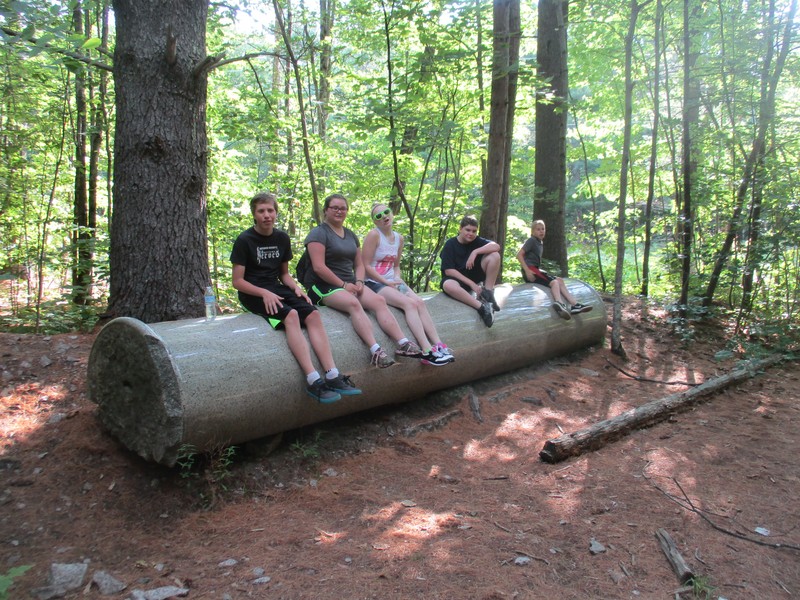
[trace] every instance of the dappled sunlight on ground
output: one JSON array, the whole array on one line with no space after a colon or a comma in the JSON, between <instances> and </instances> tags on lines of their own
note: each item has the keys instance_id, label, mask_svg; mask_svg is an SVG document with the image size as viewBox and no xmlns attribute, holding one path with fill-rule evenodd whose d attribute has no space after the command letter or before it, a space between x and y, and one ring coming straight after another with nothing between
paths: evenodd
<instances>
[{"instance_id":1,"label":"dappled sunlight on ground","mask_svg":"<svg viewBox=\"0 0 800 600\"><path fill-rule=\"evenodd\" d=\"M470 440L465 446L463 452L464 459L475 462L484 463L504 463L512 461L517 458L518 454L504 445L498 445L491 437L488 441Z\"/></svg>"},{"instance_id":2,"label":"dappled sunlight on ground","mask_svg":"<svg viewBox=\"0 0 800 600\"><path fill-rule=\"evenodd\" d=\"M685 560L715 588L713 598L773 598L800 595L797 550L755 544L747 538L800 546L800 531L793 507L800 492L800 465L796 451L800 428L800 370L791 362L720 393L651 427L626 432L616 440L554 465L542 462L538 454L547 440L574 433L630 409L688 388L664 382L705 380L730 370L735 361L713 361L719 339L685 345L652 320L641 322L634 310L623 320L628 363L601 347L470 386L470 393L430 398L291 432L263 453L255 441L224 469L219 484L206 475L151 465L126 451L97 425L96 408L85 396L85 368L92 337L5 336L7 352L0 398L3 455L0 459L0 559L8 566L35 565L15 582L11 597L30 597L30 590L45 583L49 564L88 562L91 571L104 569L133 588L185 585L191 598L360 598L446 600L649 598L673 597L679 584L653 533L661 527L670 533ZM76 345L71 357L44 368L40 358L62 343ZM480 419L469 404L469 394L479 401ZM270 582L252 584L259 568ZM612 365L653 381L637 381Z\"/></svg>"}]
</instances>

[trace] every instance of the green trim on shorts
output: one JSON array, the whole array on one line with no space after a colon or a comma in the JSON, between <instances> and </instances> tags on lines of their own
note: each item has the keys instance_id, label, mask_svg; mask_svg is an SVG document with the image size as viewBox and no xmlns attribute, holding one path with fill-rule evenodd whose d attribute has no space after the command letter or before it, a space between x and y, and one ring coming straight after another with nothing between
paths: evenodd
<instances>
[{"instance_id":1,"label":"green trim on shorts","mask_svg":"<svg viewBox=\"0 0 800 600\"><path fill-rule=\"evenodd\" d=\"M273 317L267 316L266 319L267 321L273 329L276 329L283 324L281 320Z\"/></svg>"},{"instance_id":2,"label":"green trim on shorts","mask_svg":"<svg viewBox=\"0 0 800 600\"><path fill-rule=\"evenodd\" d=\"M327 297L330 296L338 291L343 290L343 288L339 287L333 289L326 293L322 293L316 285L316 284L312 285L312 289L316 295L320 298L318 304L322 304L323 300Z\"/></svg>"}]
</instances>

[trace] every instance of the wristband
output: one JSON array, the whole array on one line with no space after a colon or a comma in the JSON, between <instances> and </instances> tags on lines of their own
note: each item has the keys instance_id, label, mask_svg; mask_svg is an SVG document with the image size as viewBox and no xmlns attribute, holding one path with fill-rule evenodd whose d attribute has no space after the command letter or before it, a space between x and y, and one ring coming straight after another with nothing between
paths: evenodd
<instances>
[{"instance_id":1,"label":"wristband","mask_svg":"<svg viewBox=\"0 0 800 600\"><path fill-rule=\"evenodd\" d=\"M355 283L357 284L360 283L363 285L364 283L364 281L360 279L357 279Z\"/></svg>"}]
</instances>

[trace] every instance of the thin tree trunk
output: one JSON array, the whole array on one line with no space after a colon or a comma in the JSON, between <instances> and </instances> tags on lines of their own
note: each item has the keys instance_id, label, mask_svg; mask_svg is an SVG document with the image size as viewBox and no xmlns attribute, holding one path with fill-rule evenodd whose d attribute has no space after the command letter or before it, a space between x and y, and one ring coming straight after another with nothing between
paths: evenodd
<instances>
[{"instance_id":1,"label":"thin tree trunk","mask_svg":"<svg viewBox=\"0 0 800 600\"><path fill-rule=\"evenodd\" d=\"M589 162L585 143L581 133L577 117L573 111L573 119L575 126L575 131L578 138L582 153L584 173L586 179L586 183L592 203L592 215L591 222L598 268L601 282L601 289L605 292L607 288L607 284L604 272L601 250L601 242L597 220L598 214L597 202L589 173Z\"/></svg>"},{"instance_id":2,"label":"thin tree trunk","mask_svg":"<svg viewBox=\"0 0 800 600\"><path fill-rule=\"evenodd\" d=\"M644 243L642 265L642 278L641 295L645 298L649 296L650 260L650 254L652 242L652 210L655 193L655 178L657 167L658 130L660 107L660 60L661 56L660 39L663 22L663 9L662 0L657 0L654 40L653 107L653 120L650 159L649 164L647 197L645 206L644 225Z\"/></svg>"},{"instance_id":3,"label":"thin tree trunk","mask_svg":"<svg viewBox=\"0 0 800 600\"><path fill-rule=\"evenodd\" d=\"M74 72L75 92L75 114L73 138L75 154L74 159L74 184L72 250L72 303L84 306L88 301L92 274L90 246L89 217L87 186L87 157L86 146L88 125L86 96L87 78L86 69L80 65ZM76 2L72 14L72 24L75 34L84 36L84 15L81 2Z\"/></svg>"},{"instance_id":4,"label":"thin tree trunk","mask_svg":"<svg viewBox=\"0 0 800 600\"><path fill-rule=\"evenodd\" d=\"M683 189L679 227L681 243L681 289L679 303L679 314L684 320L687 316L689 297L691 269L693 232L693 185L697 169L697 163L693 149L693 139L699 120L700 96L699 82L695 76L694 69L698 54L692 47L696 33L693 21L700 8L690 0L684 0L683 7L684 22L683 29L683 47L684 53L683 86L684 104L682 122L682 175Z\"/></svg>"},{"instance_id":5,"label":"thin tree trunk","mask_svg":"<svg viewBox=\"0 0 800 600\"><path fill-rule=\"evenodd\" d=\"M728 225L726 237L720 250L717 255L712 273L703 298L703 306L709 306L712 302L723 269L728 260L734 242L742 228L742 216L746 197L764 153L767 131L774 115L776 90L789 52L793 42L794 17L797 9L797 0L793 0L787 16L781 48L774 69L770 76L773 43L765 46L765 57L762 69L762 93L759 105L758 127L751 150L745 163L743 174L737 190L734 210Z\"/></svg>"},{"instance_id":6,"label":"thin tree trunk","mask_svg":"<svg viewBox=\"0 0 800 600\"><path fill-rule=\"evenodd\" d=\"M316 222L320 223L320 209L319 196L311 153L306 110L303 95L302 80L298 61L293 51L291 39L285 23L282 11L277 0L273 0L273 5L279 29L287 51L291 67L294 73L299 116L301 125L303 149L313 201L313 217Z\"/></svg>"},{"instance_id":7,"label":"thin tree trunk","mask_svg":"<svg viewBox=\"0 0 800 600\"><path fill-rule=\"evenodd\" d=\"M639 12L642 6L635 0L631 0L628 29L625 39L625 86L623 142L620 171L620 189L618 210L617 237L617 250L614 295L614 307L612 321L611 351L621 356L626 356L621 340L621 309L622 281L624 269L625 250L626 208L628 181L628 167L630 159L632 116L632 94L633 90L632 71L632 64L633 42Z\"/></svg>"}]
</instances>

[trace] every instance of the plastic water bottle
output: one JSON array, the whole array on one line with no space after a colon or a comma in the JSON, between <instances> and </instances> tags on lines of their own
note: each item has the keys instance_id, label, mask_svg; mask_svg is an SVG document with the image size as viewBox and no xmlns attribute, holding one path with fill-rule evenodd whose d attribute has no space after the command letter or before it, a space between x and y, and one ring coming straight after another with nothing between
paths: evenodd
<instances>
[{"instance_id":1,"label":"plastic water bottle","mask_svg":"<svg viewBox=\"0 0 800 600\"><path fill-rule=\"evenodd\" d=\"M212 286L207 286L205 290L205 294L204 298L205 302L205 311L206 321L210 321L215 319L216 315L216 301L213 288Z\"/></svg>"},{"instance_id":2,"label":"plastic water bottle","mask_svg":"<svg viewBox=\"0 0 800 600\"><path fill-rule=\"evenodd\" d=\"M408 287L407 286L403 284L399 284L397 287L397 289L400 293L405 295L407 293L408 289Z\"/></svg>"}]
</instances>

